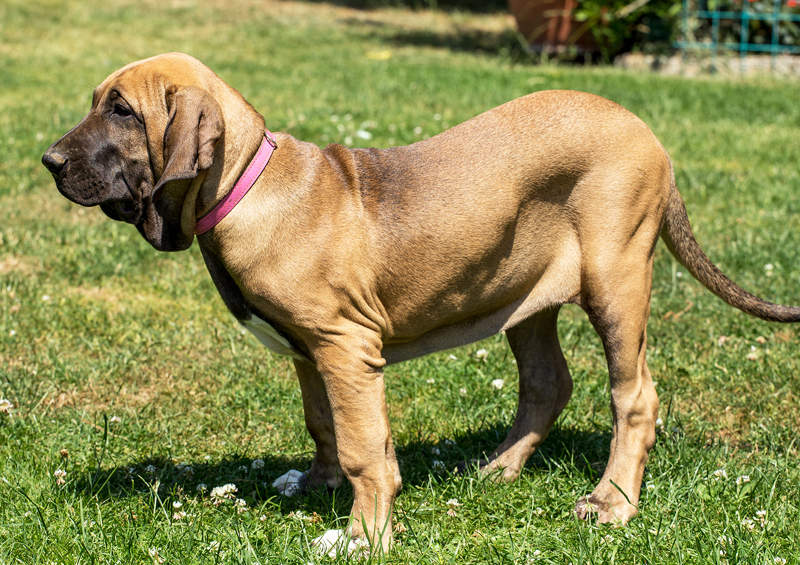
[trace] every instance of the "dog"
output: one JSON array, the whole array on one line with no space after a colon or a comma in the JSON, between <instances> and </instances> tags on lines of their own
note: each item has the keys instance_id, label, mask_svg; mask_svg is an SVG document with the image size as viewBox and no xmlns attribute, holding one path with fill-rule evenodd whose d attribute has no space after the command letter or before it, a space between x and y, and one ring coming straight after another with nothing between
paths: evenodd
<instances>
[{"instance_id":1,"label":"dog","mask_svg":"<svg viewBox=\"0 0 800 565\"><path fill-rule=\"evenodd\" d=\"M131 63L107 77L95 90L89 114L45 152L43 161L64 196L82 206L99 206L110 218L133 224L158 251L180 251L197 239L211 277L230 312L273 350L292 357L300 384L306 423L317 449L309 470L302 478L302 487L338 486L345 476L355 489L348 535L386 551L392 540L392 504L402 485L384 402L384 365L473 342L504 330L519 367L519 410L507 437L482 465L501 480L514 480L570 398L573 384L555 331L559 307L569 303L581 306L602 339L610 373L613 433L608 464L593 493L576 501L577 516L624 524L636 513L644 467L655 437L658 401L645 356L654 251L659 235L676 258L702 284L732 306L768 321L800 321L800 308L771 304L739 288L706 257L693 235L667 152L643 122L615 103L595 95L571 91L540 91L501 105L433 137L408 146L385 149L350 149L334 144L322 149L282 133L266 133L264 120L240 94L199 61L185 54L170 53Z\"/></svg>"}]
</instances>

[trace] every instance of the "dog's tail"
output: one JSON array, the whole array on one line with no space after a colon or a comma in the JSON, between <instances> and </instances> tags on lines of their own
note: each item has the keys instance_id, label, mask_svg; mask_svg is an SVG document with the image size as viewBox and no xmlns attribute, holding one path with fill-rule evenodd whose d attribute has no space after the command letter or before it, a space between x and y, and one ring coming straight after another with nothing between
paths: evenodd
<instances>
[{"instance_id":1,"label":"dog's tail","mask_svg":"<svg viewBox=\"0 0 800 565\"><path fill-rule=\"evenodd\" d=\"M744 290L727 277L720 269L709 260L694 237L683 200L676 187L673 176L661 235L670 251L691 274L708 289L730 305L739 309L746 313L768 321L787 322L800 322L800 307L781 305L768 302Z\"/></svg>"}]
</instances>

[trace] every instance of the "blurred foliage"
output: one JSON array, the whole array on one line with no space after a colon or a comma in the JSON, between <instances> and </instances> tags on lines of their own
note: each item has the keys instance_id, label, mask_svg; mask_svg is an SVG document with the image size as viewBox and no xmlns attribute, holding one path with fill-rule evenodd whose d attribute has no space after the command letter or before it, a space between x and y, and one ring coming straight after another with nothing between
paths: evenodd
<instances>
[{"instance_id":1,"label":"blurred foliage","mask_svg":"<svg viewBox=\"0 0 800 565\"><path fill-rule=\"evenodd\" d=\"M616 0L612 2L604 2L597 0L583 0L579 4L573 18L581 24L576 34L588 33L592 36L602 59L609 62L617 54L635 49L648 52L658 52L670 49L680 27L681 3L668 0L636 0L632 2L625 0Z\"/></svg>"}]
</instances>

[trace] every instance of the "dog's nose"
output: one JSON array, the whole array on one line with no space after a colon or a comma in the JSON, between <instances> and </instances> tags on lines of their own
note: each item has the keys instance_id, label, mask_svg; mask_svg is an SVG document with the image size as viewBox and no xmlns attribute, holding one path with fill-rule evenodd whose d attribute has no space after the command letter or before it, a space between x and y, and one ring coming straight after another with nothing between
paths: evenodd
<instances>
[{"instance_id":1,"label":"dog's nose","mask_svg":"<svg viewBox=\"0 0 800 565\"><path fill-rule=\"evenodd\" d=\"M66 164L67 158L55 151L50 150L45 152L42 158L42 162L47 169L54 175L58 175Z\"/></svg>"}]
</instances>

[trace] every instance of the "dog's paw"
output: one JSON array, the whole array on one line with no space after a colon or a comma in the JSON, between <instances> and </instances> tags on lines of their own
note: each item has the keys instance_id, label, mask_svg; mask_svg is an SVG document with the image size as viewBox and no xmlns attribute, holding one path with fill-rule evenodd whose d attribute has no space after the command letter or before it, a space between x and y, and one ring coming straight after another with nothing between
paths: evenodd
<instances>
[{"instance_id":1,"label":"dog's paw","mask_svg":"<svg viewBox=\"0 0 800 565\"><path fill-rule=\"evenodd\" d=\"M575 506L575 513L578 519L586 521L591 521L598 513L600 509L598 505L591 501L589 496L584 496L578 500Z\"/></svg>"},{"instance_id":2,"label":"dog's paw","mask_svg":"<svg viewBox=\"0 0 800 565\"><path fill-rule=\"evenodd\" d=\"M637 508L633 505L624 500L617 506L612 506L592 495L581 497L577 502L575 508L575 513L578 518L585 521L591 521L595 520L598 524L609 524L618 527L625 526L633 515L637 513Z\"/></svg>"},{"instance_id":3,"label":"dog's paw","mask_svg":"<svg viewBox=\"0 0 800 565\"><path fill-rule=\"evenodd\" d=\"M305 481L306 473L292 469L287 472L276 479L271 485L276 488L281 495L288 497L294 496L302 491Z\"/></svg>"},{"instance_id":4,"label":"dog's paw","mask_svg":"<svg viewBox=\"0 0 800 565\"><path fill-rule=\"evenodd\" d=\"M316 538L312 541L312 546L319 555L326 555L333 558L342 555L352 556L352 555L363 552L369 549L369 545L367 541L362 539L352 538L343 530L327 530L323 535Z\"/></svg>"}]
</instances>

